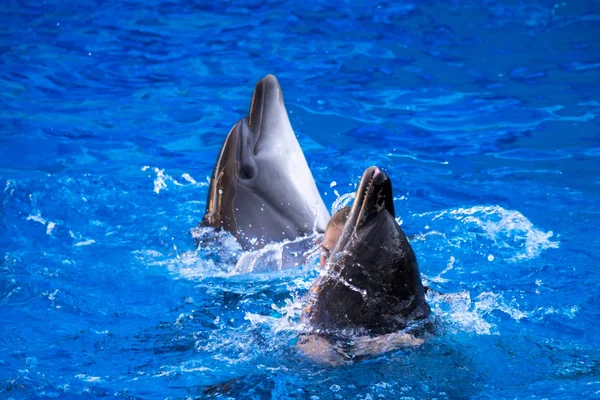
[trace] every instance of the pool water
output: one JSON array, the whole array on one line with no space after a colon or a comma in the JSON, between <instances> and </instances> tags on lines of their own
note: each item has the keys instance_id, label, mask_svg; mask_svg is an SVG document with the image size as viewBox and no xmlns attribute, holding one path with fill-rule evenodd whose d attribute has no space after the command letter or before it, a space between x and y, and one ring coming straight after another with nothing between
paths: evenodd
<instances>
[{"instance_id":1,"label":"pool water","mask_svg":"<svg viewBox=\"0 0 600 400\"><path fill-rule=\"evenodd\" d=\"M229 398L376 399L600 398L600 235L600 1L558 2L537 1L421 2L355 1L246 1L242 2L168 1L3 1L0 8L0 398L80 398L111 397L137 399ZM427 297L440 332L417 350L400 350L338 368L314 364L295 351L302 298L319 271L316 260L298 269L235 275L233 261L240 251L225 234L219 259L196 249L190 231L203 218L208 182L220 145L233 124L247 113L254 84L269 72L279 77L291 121L327 207L349 201L365 167L378 164L393 180L397 218L412 241L425 282L444 294Z\"/></svg>"}]
</instances>

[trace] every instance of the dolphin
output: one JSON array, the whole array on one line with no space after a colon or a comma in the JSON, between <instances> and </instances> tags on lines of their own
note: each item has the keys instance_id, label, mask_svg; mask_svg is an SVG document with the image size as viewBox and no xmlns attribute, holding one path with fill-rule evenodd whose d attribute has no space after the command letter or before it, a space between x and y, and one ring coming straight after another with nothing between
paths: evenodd
<instances>
[{"instance_id":1,"label":"dolphin","mask_svg":"<svg viewBox=\"0 0 600 400\"><path fill-rule=\"evenodd\" d=\"M391 181L386 174L375 167L369 167L363 174L351 211L336 245L329 258L325 273L319 276L310 289L307 304L303 311L302 320L318 332L338 334L342 332L363 335L383 335L405 329L410 321L425 319L430 315L430 308L425 299L423 286L416 257L403 231L395 219Z\"/></svg>"},{"instance_id":2,"label":"dolphin","mask_svg":"<svg viewBox=\"0 0 600 400\"><path fill-rule=\"evenodd\" d=\"M275 76L267 75L258 82L254 91L248 115L237 122L227 136L220 150L213 172L207 197L205 214L200 225L223 229L233 234L244 250L258 250L271 243L280 242L323 232L330 217L317 188L313 177L289 120L279 82Z\"/></svg>"}]
</instances>

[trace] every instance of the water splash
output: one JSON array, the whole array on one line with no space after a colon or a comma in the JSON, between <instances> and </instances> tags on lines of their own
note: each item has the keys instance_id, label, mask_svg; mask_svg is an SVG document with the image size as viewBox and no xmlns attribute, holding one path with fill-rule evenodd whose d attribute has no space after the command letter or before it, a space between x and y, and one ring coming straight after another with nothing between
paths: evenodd
<instances>
[{"instance_id":1,"label":"water splash","mask_svg":"<svg viewBox=\"0 0 600 400\"><path fill-rule=\"evenodd\" d=\"M181 177L186 183L181 182L171 176L172 175L165 174L165 169L161 169L157 167L153 167L153 171L156 175L153 181L154 193L159 194L163 190L168 189L167 182L171 182L173 184L177 186L187 186L204 187L208 187L211 179L207 177L206 182L197 182L190 174L186 173L182 173ZM140 169L143 171L147 171L152 167L148 166L144 166Z\"/></svg>"},{"instance_id":2,"label":"water splash","mask_svg":"<svg viewBox=\"0 0 600 400\"><path fill-rule=\"evenodd\" d=\"M26 220L30 221L34 221L46 226L46 233L47 235L51 235L52 231L53 231L57 224L57 223L52 221L48 221L44 218L43 218L39 212L34 213L36 214L32 214L27 217Z\"/></svg>"},{"instance_id":3,"label":"water splash","mask_svg":"<svg viewBox=\"0 0 600 400\"><path fill-rule=\"evenodd\" d=\"M231 276L252 273L258 273L280 271L291 268L298 268L305 264L314 257L318 249L316 245L321 242L322 238L321 234L317 234L306 237L300 237L293 240L286 240L282 242L268 244L264 247L255 251L248 251L243 253L230 273Z\"/></svg>"},{"instance_id":4,"label":"water splash","mask_svg":"<svg viewBox=\"0 0 600 400\"><path fill-rule=\"evenodd\" d=\"M515 298L507 299L504 295L490 291L483 292L472 298L468 291L442 294L434 291L428 291L427 300L436 316L440 318L446 330L450 333L466 332L481 335L501 335L501 329L494 322L493 314L499 312L518 322L525 319L536 321L542 321L546 316L555 314L562 315L570 319L574 318L579 313L579 307L575 306L558 308L552 307L539 307L532 310L524 310Z\"/></svg>"},{"instance_id":5,"label":"water splash","mask_svg":"<svg viewBox=\"0 0 600 400\"><path fill-rule=\"evenodd\" d=\"M331 208L332 214L336 212L342 208L347 206L354 200L356 193L354 192L347 193L340 196L338 192L336 191L335 193L337 197L333 203Z\"/></svg>"},{"instance_id":6,"label":"water splash","mask_svg":"<svg viewBox=\"0 0 600 400\"><path fill-rule=\"evenodd\" d=\"M492 241L490 248L484 251L486 257L496 252L503 255L505 260L513 263L527 261L539 256L543 250L559 247L559 242L550 240L555 234L551 231L545 232L537 228L522 214L517 211L504 209L498 205L492 206L476 206L468 208L460 208L445 210L438 212L430 212L416 215L417 218L421 218L427 221L426 225L431 225L432 229L439 223L448 224L448 220L459 222L460 226L446 228L440 227L436 229L443 231L451 231L455 233L451 238L441 234L450 246L460 248L462 243L469 241L475 241L480 235Z\"/></svg>"}]
</instances>

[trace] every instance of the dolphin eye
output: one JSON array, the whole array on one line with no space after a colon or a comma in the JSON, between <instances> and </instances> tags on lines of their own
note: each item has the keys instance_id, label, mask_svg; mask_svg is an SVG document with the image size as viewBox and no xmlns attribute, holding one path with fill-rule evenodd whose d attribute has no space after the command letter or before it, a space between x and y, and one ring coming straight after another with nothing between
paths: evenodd
<instances>
[{"instance_id":1,"label":"dolphin eye","mask_svg":"<svg viewBox=\"0 0 600 400\"><path fill-rule=\"evenodd\" d=\"M252 179L256 174L255 168L252 166L248 164L241 166L240 172L239 174L242 179Z\"/></svg>"}]
</instances>

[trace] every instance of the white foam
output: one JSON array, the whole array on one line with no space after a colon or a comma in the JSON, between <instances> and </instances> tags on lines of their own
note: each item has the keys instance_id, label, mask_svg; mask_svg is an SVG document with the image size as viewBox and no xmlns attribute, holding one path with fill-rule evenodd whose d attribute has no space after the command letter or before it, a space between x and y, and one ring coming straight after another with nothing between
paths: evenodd
<instances>
[{"instance_id":1,"label":"white foam","mask_svg":"<svg viewBox=\"0 0 600 400\"><path fill-rule=\"evenodd\" d=\"M332 207L332 213L334 213L340 209L346 206L354 200L355 196L355 192L346 193L346 194L340 196L338 192L334 191L337 197L335 201L333 202Z\"/></svg>"},{"instance_id":2,"label":"white foam","mask_svg":"<svg viewBox=\"0 0 600 400\"><path fill-rule=\"evenodd\" d=\"M282 242L268 244L259 250L243 252L240 257L235 266L229 273L230 276L252 273L259 273L281 271L285 269L300 267L312 254L310 247L319 241L319 236L309 236L307 237L300 237L293 240L286 240ZM290 256L286 257L284 253Z\"/></svg>"},{"instance_id":3,"label":"white foam","mask_svg":"<svg viewBox=\"0 0 600 400\"><path fill-rule=\"evenodd\" d=\"M305 305L302 296L294 292L290 295L293 297L285 299L283 306L278 306L272 303L271 308L280 316L267 316L250 312L246 312L244 319L249 321L253 326L262 325L267 326L273 333L284 332L297 332L302 330L302 326L298 321Z\"/></svg>"},{"instance_id":4,"label":"white foam","mask_svg":"<svg viewBox=\"0 0 600 400\"><path fill-rule=\"evenodd\" d=\"M76 247L86 246L90 245L94 243L96 243L96 241L92 239L88 239L88 240L78 242L75 244L73 245Z\"/></svg>"},{"instance_id":5,"label":"white foam","mask_svg":"<svg viewBox=\"0 0 600 400\"><path fill-rule=\"evenodd\" d=\"M540 307L531 311L522 310L515 298L507 299L502 295L490 291L482 292L472 300L470 292L462 292L441 294L428 291L427 300L431 307L434 314L441 318L445 326L451 328L450 332L468 332L480 335L493 335L501 333L496 325L488 321L486 317L495 312L501 312L508 316L515 321L526 319L537 321L542 320L545 316L553 314L563 315L572 320L580 311L578 306L565 307L560 309L552 307Z\"/></svg>"},{"instance_id":6,"label":"white foam","mask_svg":"<svg viewBox=\"0 0 600 400\"><path fill-rule=\"evenodd\" d=\"M83 381L92 383L93 382L101 382L101 378L97 376L90 376L83 374L78 374L74 376L76 377L75 378Z\"/></svg>"},{"instance_id":7,"label":"white foam","mask_svg":"<svg viewBox=\"0 0 600 400\"><path fill-rule=\"evenodd\" d=\"M209 244L196 249L180 252L174 246L175 256L169 255L153 250L138 250L132 252L137 259L146 265L166 268L178 278L190 280L200 280L217 277L225 278L230 276L235 266L235 262L241 252L241 248L234 236L225 231L217 232L213 228L199 227L191 230L192 236L197 240L210 240ZM214 262L212 253L218 253L219 262Z\"/></svg>"},{"instance_id":8,"label":"white foam","mask_svg":"<svg viewBox=\"0 0 600 400\"><path fill-rule=\"evenodd\" d=\"M56 225L56 223L51 221L47 221L45 218L44 219L38 211L37 213L29 215L26 219L29 221L34 221L46 226L46 234L50 236L52 232Z\"/></svg>"},{"instance_id":9,"label":"white foam","mask_svg":"<svg viewBox=\"0 0 600 400\"><path fill-rule=\"evenodd\" d=\"M485 320L479 310L475 310L469 292L457 292L459 293L441 294L435 293L427 296L427 300L434 314L441 318L447 328L452 332L464 331L478 334L489 335L495 332L495 326Z\"/></svg>"},{"instance_id":10,"label":"white foam","mask_svg":"<svg viewBox=\"0 0 600 400\"><path fill-rule=\"evenodd\" d=\"M448 239L449 244L459 249L465 241L474 240L481 233L492 241L494 246L498 251L486 251L485 256L490 262L498 258L499 253L504 253L504 259L509 262L518 262L530 260L540 255L543 250L559 247L559 242L550 240L554 235L552 231L545 232L537 228L522 214L517 211L504 209L498 205L492 206L476 206L468 208L458 208L415 215L422 218L430 219L430 223L439 220L453 219L461 223L458 227L466 230L462 233L454 234L454 239ZM447 230L457 232L453 227Z\"/></svg>"},{"instance_id":11,"label":"white foam","mask_svg":"<svg viewBox=\"0 0 600 400\"><path fill-rule=\"evenodd\" d=\"M436 276L434 277L429 277L425 276L426 279L431 282L438 283L444 283L449 281L448 279L444 278L441 276L455 268L454 267L454 263L456 262L456 260L454 256L450 256L450 257L445 269Z\"/></svg>"},{"instance_id":12,"label":"white foam","mask_svg":"<svg viewBox=\"0 0 600 400\"><path fill-rule=\"evenodd\" d=\"M216 361L229 365L244 364L250 361L255 352L253 340L249 336L248 330L242 329L234 329L221 328L211 331L209 338L196 341L195 345L197 352L205 352L211 354L211 358Z\"/></svg>"},{"instance_id":13,"label":"white foam","mask_svg":"<svg viewBox=\"0 0 600 400\"><path fill-rule=\"evenodd\" d=\"M46 234L49 235L51 234L56 225L56 223L54 222L49 222L47 225Z\"/></svg>"},{"instance_id":14,"label":"white foam","mask_svg":"<svg viewBox=\"0 0 600 400\"><path fill-rule=\"evenodd\" d=\"M433 163L443 165L447 165L448 161L433 160L425 158L426 157L420 156L418 157L414 155L410 154L404 154L388 153L387 155L388 157L405 158L413 159L413 160L426 163Z\"/></svg>"},{"instance_id":15,"label":"white foam","mask_svg":"<svg viewBox=\"0 0 600 400\"><path fill-rule=\"evenodd\" d=\"M170 182L176 186L182 187L191 185L198 187L205 187L209 186L211 178L207 177L207 182L197 182L190 174L186 173L181 174L182 179L187 183L180 182L174 178L170 175L165 173L165 169L161 169L155 166L153 170L155 172L156 176L153 182L154 188L154 192L158 194L160 191L168 188L167 182ZM142 167L142 171L147 171L150 167L148 166Z\"/></svg>"},{"instance_id":16,"label":"white foam","mask_svg":"<svg viewBox=\"0 0 600 400\"><path fill-rule=\"evenodd\" d=\"M164 169L154 168L154 172L156 173L156 177L154 181L154 192L158 194L162 189L166 189L167 187L165 180Z\"/></svg>"},{"instance_id":17,"label":"white foam","mask_svg":"<svg viewBox=\"0 0 600 400\"><path fill-rule=\"evenodd\" d=\"M182 178L190 183L195 184L197 183L189 174L185 173L183 175L182 173Z\"/></svg>"},{"instance_id":18,"label":"white foam","mask_svg":"<svg viewBox=\"0 0 600 400\"><path fill-rule=\"evenodd\" d=\"M43 218L42 217L40 213L37 213L33 215L29 215L27 218L28 221L33 221L43 224L41 225L46 225L47 221Z\"/></svg>"}]
</instances>

